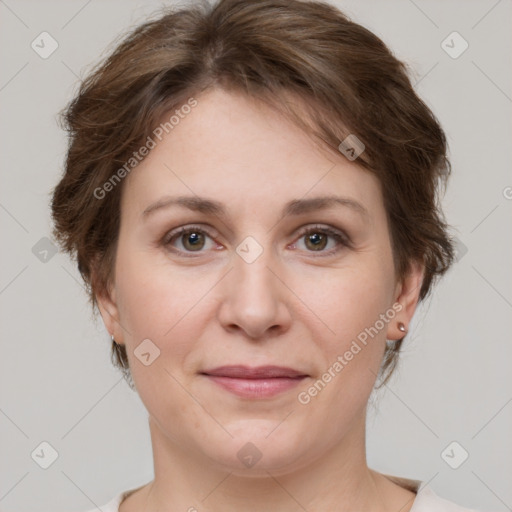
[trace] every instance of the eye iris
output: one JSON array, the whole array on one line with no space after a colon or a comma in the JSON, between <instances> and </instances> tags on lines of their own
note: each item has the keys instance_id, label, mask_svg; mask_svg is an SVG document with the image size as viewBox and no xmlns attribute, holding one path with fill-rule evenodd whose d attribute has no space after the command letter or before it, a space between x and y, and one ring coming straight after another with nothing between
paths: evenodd
<instances>
[{"instance_id":1,"label":"eye iris","mask_svg":"<svg viewBox=\"0 0 512 512\"><path fill-rule=\"evenodd\" d=\"M184 245L185 248L189 249L190 248L195 249L199 248L200 250L204 244L204 238L201 233L194 232L190 232L183 235ZM189 247L186 246L189 245Z\"/></svg>"},{"instance_id":2,"label":"eye iris","mask_svg":"<svg viewBox=\"0 0 512 512\"><path fill-rule=\"evenodd\" d=\"M307 235L306 239L309 243L310 241L314 244L313 246L314 250L317 250L325 248L327 236L322 234L316 233L312 233L308 235Z\"/></svg>"}]
</instances>

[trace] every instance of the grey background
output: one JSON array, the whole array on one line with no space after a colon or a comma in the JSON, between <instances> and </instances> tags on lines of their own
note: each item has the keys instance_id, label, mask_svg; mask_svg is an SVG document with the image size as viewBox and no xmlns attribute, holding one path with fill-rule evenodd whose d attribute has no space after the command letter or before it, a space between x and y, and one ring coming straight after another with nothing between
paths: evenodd
<instances>
[{"instance_id":1,"label":"grey background","mask_svg":"<svg viewBox=\"0 0 512 512\"><path fill-rule=\"evenodd\" d=\"M0 363L0 511L84 511L107 502L119 491L144 484L153 478L151 447L146 412L137 395L130 390L110 363L110 341L101 321L92 319L77 269L63 254L45 254L42 238L50 235L49 194L61 174L67 139L56 123L56 114L74 94L80 78L105 52L115 37L153 13L162 3L146 1L50 1L0 0L0 135L2 141L0 215L3 248L0 277L1 352ZM448 220L461 242L460 260L439 285L433 298L417 311L398 372L388 386L377 395L368 420L368 460L371 467L382 472L426 481L442 496L465 506L498 512L512 509L512 385L510 329L512 314L512 199L511 149L511 1L355 1L336 2L350 16L382 37L398 56L412 66L415 87L440 120L448 136L454 173L443 202ZM440 454L454 440L468 451L470 457L457 469L450 468ZM48 31L60 46L49 58L43 60L30 46L42 31ZM440 43L455 30L469 43L469 48L456 59L449 57ZM30 455L45 440L58 451L58 459L47 469L42 469Z\"/></svg>"}]
</instances>

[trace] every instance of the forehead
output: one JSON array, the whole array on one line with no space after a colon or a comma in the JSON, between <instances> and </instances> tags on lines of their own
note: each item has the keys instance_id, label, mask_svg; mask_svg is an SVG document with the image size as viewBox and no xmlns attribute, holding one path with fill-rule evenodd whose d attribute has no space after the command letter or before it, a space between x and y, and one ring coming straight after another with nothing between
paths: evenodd
<instances>
[{"instance_id":1,"label":"forehead","mask_svg":"<svg viewBox=\"0 0 512 512\"><path fill-rule=\"evenodd\" d=\"M183 111L167 134L164 130L162 140L155 139L156 145L146 157L128 176L123 193L123 207L143 211L149 204L166 195L193 195L216 198L239 212L261 204L270 209L275 202L276 209L292 200L299 198L339 194L367 205L369 210L381 204L380 186L375 176L344 157L322 148L297 126L264 103L241 94L214 89L196 97L197 106Z\"/></svg>"}]
</instances>

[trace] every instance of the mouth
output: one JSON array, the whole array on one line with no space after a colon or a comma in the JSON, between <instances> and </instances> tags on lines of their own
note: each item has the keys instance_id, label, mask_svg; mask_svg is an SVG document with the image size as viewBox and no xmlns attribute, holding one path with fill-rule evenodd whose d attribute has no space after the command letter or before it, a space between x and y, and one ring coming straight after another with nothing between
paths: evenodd
<instances>
[{"instance_id":1,"label":"mouth","mask_svg":"<svg viewBox=\"0 0 512 512\"><path fill-rule=\"evenodd\" d=\"M300 384L303 380L310 376L302 372L291 368L276 366L249 367L241 365L234 366L223 366L199 373L206 377L212 382L224 389L240 397L253 399L264 398L269 398L289 390Z\"/></svg>"}]
</instances>

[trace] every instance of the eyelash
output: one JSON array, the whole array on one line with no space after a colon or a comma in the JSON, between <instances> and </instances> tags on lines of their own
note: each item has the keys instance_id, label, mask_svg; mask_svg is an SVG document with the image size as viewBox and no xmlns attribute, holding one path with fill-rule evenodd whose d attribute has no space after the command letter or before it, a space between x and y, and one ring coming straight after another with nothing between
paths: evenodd
<instances>
[{"instance_id":1,"label":"eyelash","mask_svg":"<svg viewBox=\"0 0 512 512\"><path fill-rule=\"evenodd\" d=\"M313 257L322 257L331 256L337 253L344 247L351 247L350 241L347 235L340 231L328 227L317 225L315 225L301 230L298 235L298 239L314 233L319 233L328 235L336 240L341 246L327 251L319 251L319 255L314 255L315 251L307 251L311 252ZM166 234L161 243L166 247L170 246L173 239L178 238L186 234L195 233L199 233L204 234L213 239L217 235L212 235L202 227L194 225L189 225L178 228ZM172 248L173 252L181 254L193 254L193 251L185 252ZM194 255L188 255L184 257L198 257ZM203 251L198 251L198 256L201 252Z\"/></svg>"}]
</instances>

